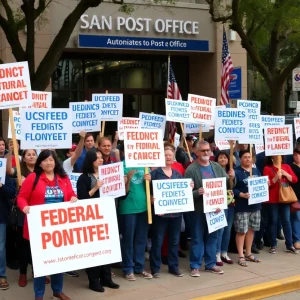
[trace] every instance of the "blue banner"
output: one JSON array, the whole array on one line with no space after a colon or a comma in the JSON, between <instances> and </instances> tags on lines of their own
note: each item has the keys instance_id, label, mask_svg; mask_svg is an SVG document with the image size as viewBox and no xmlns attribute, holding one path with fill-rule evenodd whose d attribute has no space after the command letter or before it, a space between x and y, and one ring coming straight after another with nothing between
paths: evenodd
<instances>
[{"instance_id":1,"label":"blue banner","mask_svg":"<svg viewBox=\"0 0 300 300\"><path fill-rule=\"evenodd\" d=\"M230 75L230 82L228 90L229 98L237 100L238 99L242 99L242 69L240 68L234 68Z\"/></svg>"},{"instance_id":2,"label":"blue banner","mask_svg":"<svg viewBox=\"0 0 300 300\"><path fill-rule=\"evenodd\" d=\"M115 36L88 35L83 34L79 34L78 39L78 47L83 48L103 48L126 49L156 50L180 51L209 52L209 41L203 40L192 40L178 39L156 38L127 37Z\"/></svg>"}]
</instances>

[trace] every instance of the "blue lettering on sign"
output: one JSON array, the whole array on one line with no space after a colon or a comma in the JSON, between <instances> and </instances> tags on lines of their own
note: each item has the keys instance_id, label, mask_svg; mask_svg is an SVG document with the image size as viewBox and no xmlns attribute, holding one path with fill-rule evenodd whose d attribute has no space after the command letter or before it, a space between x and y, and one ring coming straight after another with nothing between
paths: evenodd
<instances>
[{"instance_id":1,"label":"blue lettering on sign","mask_svg":"<svg viewBox=\"0 0 300 300\"><path fill-rule=\"evenodd\" d=\"M156 38L129 37L115 36L88 35L83 34L78 34L78 47L83 48L104 48L127 49L140 49L157 50L180 51L185 51L208 52L209 50L209 41L205 40L192 40L178 39Z\"/></svg>"}]
</instances>

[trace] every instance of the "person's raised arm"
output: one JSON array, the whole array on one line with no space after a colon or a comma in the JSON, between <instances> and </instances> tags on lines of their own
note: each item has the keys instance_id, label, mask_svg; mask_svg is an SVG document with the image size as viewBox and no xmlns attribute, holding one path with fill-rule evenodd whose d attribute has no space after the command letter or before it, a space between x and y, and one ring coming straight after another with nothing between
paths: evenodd
<instances>
[{"instance_id":1,"label":"person's raised arm","mask_svg":"<svg viewBox=\"0 0 300 300\"><path fill-rule=\"evenodd\" d=\"M77 161L80 156L81 156L84 146L84 141L86 133L85 131L81 131L79 134L80 136L80 140L78 144L74 153L71 158L71 166L73 167Z\"/></svg>"},{"instance_id":2,"label":"person's raised arm","mask_svg":"<svg viewBox=\"0 0 300 300\"><path fill-rule=\"evenodd\" d=\"M117 130L115 133L114 140L112 144L112 149L116 149L118 145L119 135Z\"/></svg>"},{"instance_id":3,"label":"person's raised arm","mask_svg":"<svg viewBox=\"0 0 300 300\"><path fill-rule=\"evenodd\" d=\"M10 176L15 176L16 173L14 168L12 166L12 161L13 151L12 147L9 147L8 152L5 156L6 160L7 158L6 169L6 173Z\"/></svg>"}]
</instances>

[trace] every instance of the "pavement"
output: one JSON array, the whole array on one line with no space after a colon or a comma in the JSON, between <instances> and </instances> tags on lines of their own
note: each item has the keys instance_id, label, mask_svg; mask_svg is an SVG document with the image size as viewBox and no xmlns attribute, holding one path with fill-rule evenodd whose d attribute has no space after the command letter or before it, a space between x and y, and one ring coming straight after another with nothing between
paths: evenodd
<instances>
[{"instance_id":1,"label":"pavement","mask_svg":"<svg viewBox=\"0 0 300 300\"><path fill-rule=\"evenodd\" d=\"M300 291L296 291L296 292L287 293L280 295L275 296L267 298L264 299L267 300L299 300L300 298Z\"/></svg>"},{"instance_id":2,"label":"pavement","mask_svg":"<svg viewBox=\"0 0 300 300\"><path fill-rule=\"evenodd\" d=\"M259 256L262 261L261 263L248 263L248 267L241 267L236 264L232 265L225 265L223 269L225 273L222 275L217 275L205 272L202 269L200 278L193 278L189 276L189 271L188 259L180 259L180 268L185 277L179 278L167 273L167 267L162 265L161 276L159 279L154 279L148 280L139 278L134 282L128 282L122 276L121 270L114 270L117 276L113 280L121 286L119 290L112 290L105 287L105 293L97 293L89 290L87 276L83 270L80 271L80 277L76 278L72 278L65 276L64 289L64 293L74 300L103 299L104 296L106 299L123 300L137 300L156 299L167 300L200 299L205 296L228 291L233 291L245 287L249 290L257 288L252 285L266 286L270 286L275 279L278 282L288 282L284 278L300 275L300 255L286 253L284 243L280 241L278 247L277 254L273 255L268 253L268 249L263 250ZM10 289L6 291L0 291L0 300L33 300L34 296L32 283L31 272L28 273L29 275L28 285L24 288L20 288L17 283L18 277L18 271L8 270L7 274L10 285ZM274 295L270 294L266 295L267 299L274 300L295 299L290 297L288 293L286 298L280 298L286 295L274 296L275 294L280 292L291 293L296 299L300 299L300 292L291 292L299 288L300 290L300 276L295 278L297 279L290 290L286 290L274 289ZM47 286L44 299L49 299L52 295L50 286ZM230 254L231 258L237 261L237 254ZM266 299L260 296L252 299ZM247 295L247 297L238 299L250 299ZM222 297L212 299L226 299Z\"/></svg>"}]
</instances>

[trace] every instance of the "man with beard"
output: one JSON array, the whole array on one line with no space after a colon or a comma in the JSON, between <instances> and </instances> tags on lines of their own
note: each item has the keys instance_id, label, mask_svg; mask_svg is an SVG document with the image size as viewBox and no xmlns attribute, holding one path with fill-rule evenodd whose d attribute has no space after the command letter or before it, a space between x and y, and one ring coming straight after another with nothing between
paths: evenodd
<instances>
[{"instance_id":1,"label":"man with beard","mask_svg":"<svg viewBox=\"0 0 300 300\"><path fill-rule=\"evenodd\" d=\"M209 234L206 220L206 216L203 210L203 197L204 191L202 179L217 178L227 177L227 185L229 189L229 178L234 179L235 175L234 170L229 170L228 175L218 163L210 161L211 150L208 142L204 141L199 141L196 148L197 159L188 167L185 173L185 178L190 178L193 180L194 184L193 194L195 211L191 212L189 217L191 233L190 258L191 277L200 277L200 271L203 255L205 262L205 271L211 272L215 274L222 274L224 273L220 268L216 266L216 248L218 236L218 231Z\"/></svg>"}]
</instances>

